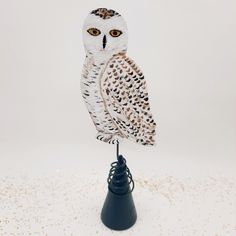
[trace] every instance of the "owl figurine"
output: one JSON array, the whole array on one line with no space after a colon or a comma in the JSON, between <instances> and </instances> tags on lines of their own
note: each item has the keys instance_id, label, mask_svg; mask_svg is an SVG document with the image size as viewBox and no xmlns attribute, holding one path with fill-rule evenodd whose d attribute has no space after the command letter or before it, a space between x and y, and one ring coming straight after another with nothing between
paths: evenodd
<instances>
[{"instance_id":1,"label":"owl figurine","mask_svg":"<svg viewBox=\"0 0 236 236\"><path fill-rule=\"evenodd\" d=\"M88 111L96 128L97 132L96 138L110 144L117 144L124 138L132 140L143 145L154 145L156 140L154 140L156 124L150 109L149 101L146 82L143 74L134 61L127 56L127 50L128 32L126 23L122 16L117 12L113 10L104 8L100 8L92 10L85 20L83 27L83 40L86 56L81 79L81 91Z\"/></svg>"}]
</instances>

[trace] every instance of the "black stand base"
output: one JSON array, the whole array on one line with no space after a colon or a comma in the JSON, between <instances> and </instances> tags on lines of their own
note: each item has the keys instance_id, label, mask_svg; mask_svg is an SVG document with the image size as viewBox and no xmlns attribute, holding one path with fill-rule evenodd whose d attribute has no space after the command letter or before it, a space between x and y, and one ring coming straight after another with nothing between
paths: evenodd
<instances>
[{"instance_id":1,"label":"black stand base","mask_svg":"<svg viewBox=\"0 0 236 236\"><path fill-rule=\"evenodd\" d=\"M126 161L121 154L117 156L118 161L112 163L111 168L108 179L108 192L102 210L101 215L101 219L104 224L109 228L115 230L124 230L129 228L133 226L136 221L137 217L135 206L133 201L132 192L134 188L134 182L131 174L128 167L126 165ZM132 185L132 187L129 186Z\"/></svg>"},{"instance_id":2,"label":"black stand base","mask_svg":"<svg viewBox=\"0 0 236 236\"><path fill-rule=\"evenodd\" d=\"M123 230L127 229L131 227L135 224L137 218L135 206L133 200L131 193L121 196L120 196L109 191L106 198L102 211L101 215L101 219L104 224L109 228L115 230Z\"/></svg>"}]
</instances>

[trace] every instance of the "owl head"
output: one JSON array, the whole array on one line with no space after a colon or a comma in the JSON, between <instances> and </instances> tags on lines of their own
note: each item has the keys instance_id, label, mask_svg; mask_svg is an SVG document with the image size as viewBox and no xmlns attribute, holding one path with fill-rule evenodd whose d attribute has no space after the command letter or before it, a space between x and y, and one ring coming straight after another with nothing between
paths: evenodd
<instances>
[{"instance_id":1,"label":"owl head","mask_svg":"<svg viewBox=\"0 0 236 236\"><path fill-rule=\"evenodd\" d=\"M111 56L117 53L124 52L127 50L127 44L128 38L127 31L127 27L126 23L121 15L115 11L110 9L102 8L98 8L98 9L91 11L89 15L86 18L83 27L83 39L84 45L87 55L100 56L104 57L107 55Z\"/></svg>"}]
</instances>

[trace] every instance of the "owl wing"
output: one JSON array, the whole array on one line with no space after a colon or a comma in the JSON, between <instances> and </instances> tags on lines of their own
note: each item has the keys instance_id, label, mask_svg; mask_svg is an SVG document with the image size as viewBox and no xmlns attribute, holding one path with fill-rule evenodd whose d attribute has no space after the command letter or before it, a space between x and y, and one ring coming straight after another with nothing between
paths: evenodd
<instances>
[{"instance_id":1,"label":"owl wing","mask_svg":"<svg viewBox=\"0 0 236 236\"><path fill-rule=\"evenodd\" d=\"M101 90L106 107L113 121L124 136L144 145L154 145L155 141L154 139L156 124L150 111L150 107L146 83L143 73L133 61L124 54L118 54L109 61L107 66L101 79Z\"/></svg>"}]
</instances>

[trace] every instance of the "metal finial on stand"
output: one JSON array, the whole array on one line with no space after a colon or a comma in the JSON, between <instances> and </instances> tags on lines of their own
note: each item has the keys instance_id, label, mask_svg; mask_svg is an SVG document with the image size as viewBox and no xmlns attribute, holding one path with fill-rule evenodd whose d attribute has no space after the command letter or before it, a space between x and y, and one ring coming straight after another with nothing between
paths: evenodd
<instances>
[{"instance_id":1,"label":"metal finial on stand","mask_svg":"<svg viewBox=\"0 0 236 236\"><path fill-rule=\"evenodd\" d=\"M117 142L116 149L117 161L111 163L111 168L107 179L108 187L108 191L107 196L102 209L101 216L102 222L109 228L116 230L124 230L129 228L136 222L137 216L135 206L133 201L132 192L134 188L134 182L131 174L129 169L126 164L126 160L123 156L119 154L119 142Z\"/></svg>"}]
</instances>

